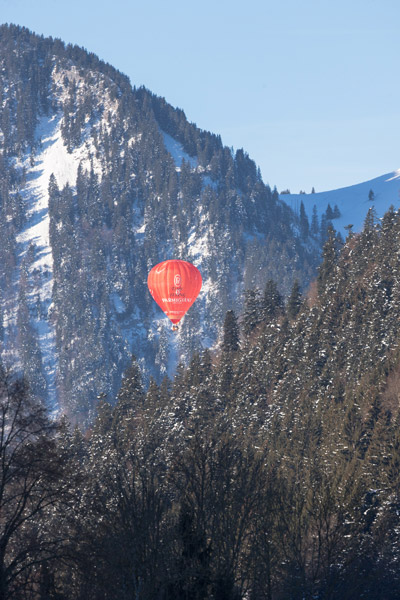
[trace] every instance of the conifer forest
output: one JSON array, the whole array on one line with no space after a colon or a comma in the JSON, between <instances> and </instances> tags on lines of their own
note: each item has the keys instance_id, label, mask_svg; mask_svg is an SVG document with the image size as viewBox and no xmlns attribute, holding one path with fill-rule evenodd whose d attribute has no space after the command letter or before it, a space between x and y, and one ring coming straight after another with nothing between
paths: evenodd
<instances>
[{"instance_id":1,"label":"conifer forest","mask_svg":"<svg viewBox=\"0 0 400 600\"><path fill-rule=\"evenodd\" d=\"M188 123L184 114L143 88L133 89L126 77L85 50L8 25L0 27L0 235L0 600L398 600L400 587L400 212L391 206L380 220L370 204L362 231L343 237L334 230L336 208L314 215L311 225L302 207L298 215L262 179L254 163L243 150L232 153L217 136ZM204 291L175 336L145 289L146 272L166 255L194 262L202 272Z\"/></svg>"}]
</instances>

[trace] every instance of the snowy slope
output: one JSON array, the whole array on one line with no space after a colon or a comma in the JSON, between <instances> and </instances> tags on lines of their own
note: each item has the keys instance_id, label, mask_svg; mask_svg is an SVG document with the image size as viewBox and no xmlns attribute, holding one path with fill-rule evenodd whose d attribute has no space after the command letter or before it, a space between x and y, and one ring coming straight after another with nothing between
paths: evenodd
<instances>
[{"instance_id":1,"label":"snowy slope","mask_svg":"<svg viewBox=\"0 0 400 600\"><path fill-rule=\"evenodd\" d=\"M333 221L334 228L346 236L345 226L352 224L354 233L362 230L364 220L370 206L374 205L378 218L382 216L392 204L397 209L400 205L400 169L365 182L348 187L335 190L312 194L283 194L279 197L298 213L302 201L310 221L312 216L313 206L316 205L319 218L326 210L329 203L333 210L336 204L341 212L341 217ZM372 203L369 199L370 190L374 191L374 199Z\"/></svg>"},{"instance_id":2,"label":"snowy slope","mask_svg":"<svg viewBox=\"0 0 400 600\"><path fill-rule=\"evenodd\" d=\"M32 160L28 152L21 162L27 174L27 182L25 188L20 191L27 205L27 218L25 226L16 238L20 262L27 257L28 252L32 255L27 265L27 273L29 290L28 301L32 316L33 325L36 330L40 349L49 402L52 407L56 407L56 356L54 327L49 317L52 303L53 271L53 259L49 236L48 187L51 174L55 175L58 185L63 188L66 184L74 187L79 161L85 162L87 152L80 148L69 154L61 136L62 114L55 114L50 117L42 117L36 131L36 139L41 141L40 148ZM16 305L5 323L5 331L9 330L11 325L15 325L17 310ZM32 310L39 302L40 310ZM16 292L15 299L19 296Z\"/></svg>"},{"instance_id":3,"label":"snowy slope","mask_svg":"<svg viewBox=\"0 0 400 600\"><path fill-rule=\"evenodd\" d=\"M182 145L171 136L163 131L161 130L166 148L173 158L176 165L177 171L180 171L183 159L193 168L196 168L198 164L197 158L190 157L183 149Z\"/></svg>"}]
</instances>

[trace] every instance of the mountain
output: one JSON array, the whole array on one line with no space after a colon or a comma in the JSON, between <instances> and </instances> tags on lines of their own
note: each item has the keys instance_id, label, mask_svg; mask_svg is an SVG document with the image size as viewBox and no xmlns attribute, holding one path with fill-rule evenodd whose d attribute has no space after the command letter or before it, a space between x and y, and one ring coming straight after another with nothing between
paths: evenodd
<instances>
[{"instance_id":1,"label":"mountain","mask_svg":"<svg viewBox=\"0 0 400 600\"><path fill-rule=\"evenodd\" d=\"M299 194L281 193L280 198L288 204L299 215L302 202L307 216L311 224L315 205L319 226L321 222L331 220L335 229L345 237L348 231L347 226L352 225L354 232L361 232L369 208L374 207L377 215L380 219L392 204L395 207L399 206L400 196L400 169L368 181L347 187L318 193L306 194ZM337 217L333 215L335 205L338 209ZM332 212L329 219L329 205ZM328 209L328 217L326 212Z\"/></svg>"},{"instance_id":2,"label":"mountain","mask_svg":"<svg viewBox=\"0 0 400 600\"><path fill-rule=\"evenodd\" d=\"M258 168L243 150L234 151L224 146L219 136L202 130L186 120L185 113L145 89L132 87L128 78L87 51L56 39L39 37L24 28L4 24L0 29L0 66L1 88L0 117L0 236L0 345L2 361L23 371L34 394L45 399L49 406L67 413L73 421L91 422L99 396L114 399L133 352L147 380L172 374L179 362L186 363L193 351L217 344L226 310L241 310L245 289L263 287L269 278L278 281L281 294L288 294L296 278L305 286L316 270L320 249L319 240L301 227L302 221L262 180ZM146 284L148 271L157 263L168 258L182 258L194 263L201 271L204 283L201 295L184 320L177 336L172 335L169 323L150 297Z\"/></svg>"}]
</instances>

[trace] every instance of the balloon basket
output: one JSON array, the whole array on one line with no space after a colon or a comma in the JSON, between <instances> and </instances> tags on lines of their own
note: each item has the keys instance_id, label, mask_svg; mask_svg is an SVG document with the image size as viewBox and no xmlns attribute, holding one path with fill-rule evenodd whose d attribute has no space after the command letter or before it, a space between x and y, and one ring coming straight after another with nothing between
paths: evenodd
<instances>
[{"instance_id":1,"label":"balloon basket","mask_svg":"<svg viewBox=\"0 0 400 600\"><path fill-rule=\"evenodd\" d=\"M175 333L177 333L179 329L178 326L179 325L173 325L172 327L172 331Z\"/></svg>"}]
</instances>

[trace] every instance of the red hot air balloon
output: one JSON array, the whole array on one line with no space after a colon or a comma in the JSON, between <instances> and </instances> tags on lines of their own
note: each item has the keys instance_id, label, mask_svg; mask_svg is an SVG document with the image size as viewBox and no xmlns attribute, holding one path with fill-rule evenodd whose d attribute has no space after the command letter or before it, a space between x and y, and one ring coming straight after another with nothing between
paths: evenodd
<instances>
[{"instance_id":1,"label":"red hot air balloon","mask_svg":"<svg viewBox=\"0 0 400 600\"><path fill-rule=\"evenodd\" d=\"M178 329L177 324L182 318L195 301L201 289L202 283L202 278L198 269L191 263L181 260L168 260L158 264L152 268L148 276L148 288L153 298L172 322L174 332Z\"/></svg>"}]
</instances>

